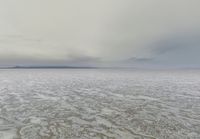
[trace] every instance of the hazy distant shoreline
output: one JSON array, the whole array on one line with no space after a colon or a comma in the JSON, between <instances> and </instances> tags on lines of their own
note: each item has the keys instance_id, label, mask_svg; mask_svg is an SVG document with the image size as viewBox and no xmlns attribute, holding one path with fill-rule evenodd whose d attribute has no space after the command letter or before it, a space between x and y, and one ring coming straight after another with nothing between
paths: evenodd
<instances>
[{"instance_id":1,"label":"hazy distant shoreline","mask_svg":"<svg viewBox=\"0 0 200 139\"><path fill-rule=\"evenodd\" d=\"M0 69L96 69L99 67L83 67L69 66L17 66L15 67L0 67Z\"/></svg>"},{"instance_id":2,"label":"hazy distant shoreline","mask_svg":"<svg viewBox=\"0 0 200 139\"><path fill-rule=\"evenodd\" d=\"M0 71L2 69L108 69L115 70L113 69L120 70L140 70L144 71L148 70L152 71L150 70L155 70L155 71L159 70L163 71L162 70L166 71L164 70L200 70L200 68L198 67L193 67L195 68L191 67L100 67L96 66L98 67L93 66L95 67L90 66L92 67L86 66L16 66L12 67L0 67Z\"/></svg>"}]
</instances>

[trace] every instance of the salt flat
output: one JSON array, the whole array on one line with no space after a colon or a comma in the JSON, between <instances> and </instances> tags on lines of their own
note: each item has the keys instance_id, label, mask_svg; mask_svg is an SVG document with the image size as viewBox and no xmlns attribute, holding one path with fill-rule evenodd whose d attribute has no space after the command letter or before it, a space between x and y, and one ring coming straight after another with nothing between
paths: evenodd
<instances>
[{"instance_id":1,"label":"salt flat","mask_svg":"<svg viewBox=\"0 0 200 139\"><path fill-rule=\"evenodd\" d=\"M200 71L194 70L149 71L145 70L141 71L135 70L82 69L81 69L5 69L0 71L0 139L93 139L170 139L200 139Z\"/></svg>"}]
</instances>

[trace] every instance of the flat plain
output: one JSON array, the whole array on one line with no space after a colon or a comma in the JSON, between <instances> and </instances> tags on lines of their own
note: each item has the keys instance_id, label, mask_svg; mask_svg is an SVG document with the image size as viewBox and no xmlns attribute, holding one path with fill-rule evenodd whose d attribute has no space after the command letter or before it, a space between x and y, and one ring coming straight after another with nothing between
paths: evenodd
<instances>
[{"instance_id":1,"label":"flat plain","mask_svg":"<svg viewBox=\"0 0 200 139\"><path fill-rule=\"evenodd\" d=\"M133 70L89 69L2 69L0 72L0 139L93 139L200 139L200 71L196 70Z\"/></svg>"}]
</instances>

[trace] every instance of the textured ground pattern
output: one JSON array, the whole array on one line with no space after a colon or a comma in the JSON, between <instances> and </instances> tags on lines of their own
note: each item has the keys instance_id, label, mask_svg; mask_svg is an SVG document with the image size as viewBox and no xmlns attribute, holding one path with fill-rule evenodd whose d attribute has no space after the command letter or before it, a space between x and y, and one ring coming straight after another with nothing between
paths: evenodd
<instances>
[{"instance_id":1,"label":"textured ground pattern","mask_svg":"<svg viewBox=\"0 0 200 139\"><path fill-rule=\"evenodd\" d=\"M200 139L200 71L151 71L117 70L80 69L74 70L60 69L62 70L50 69L20 69L16 70L0 70L0 139Z\"/></svg>"}]
</instances>

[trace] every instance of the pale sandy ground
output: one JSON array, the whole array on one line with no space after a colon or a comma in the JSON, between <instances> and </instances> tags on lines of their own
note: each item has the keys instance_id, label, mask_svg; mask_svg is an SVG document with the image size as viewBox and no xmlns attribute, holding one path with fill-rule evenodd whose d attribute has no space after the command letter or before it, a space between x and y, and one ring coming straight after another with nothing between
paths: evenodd
<instances>
[{"instance_id":1,"label":"pale sandy ground","mask_svg":"<svg viewBox=\"0 0 200 139\"><path fill-rule=\"evenodd\" d=\"M0 70L0 139L93 139L184 139L200 139L200 71L148 71L114 70L83 69L71 70L61 69L63 70L47 69L41 70L25 69L20 69L16 70Z\"/></svg>"}]
</instances>

